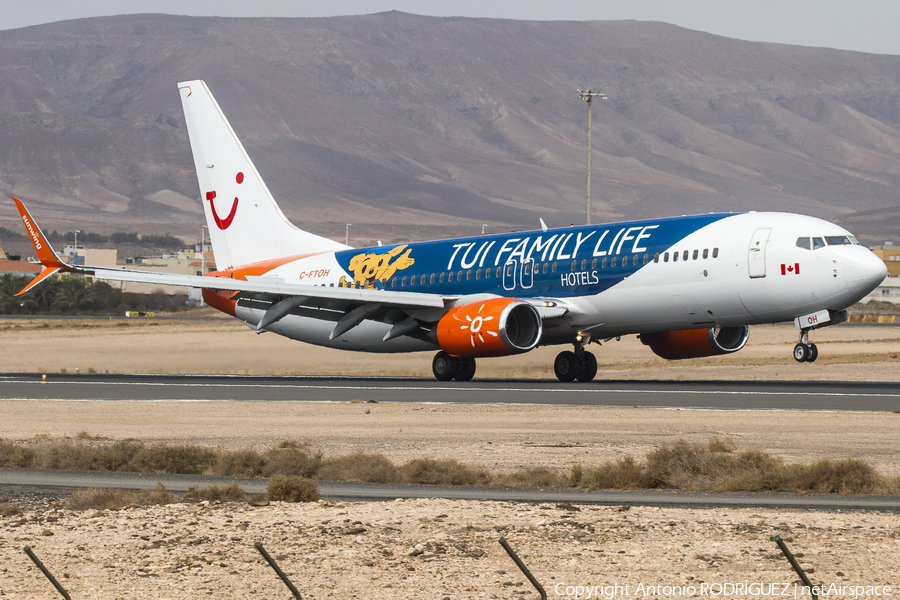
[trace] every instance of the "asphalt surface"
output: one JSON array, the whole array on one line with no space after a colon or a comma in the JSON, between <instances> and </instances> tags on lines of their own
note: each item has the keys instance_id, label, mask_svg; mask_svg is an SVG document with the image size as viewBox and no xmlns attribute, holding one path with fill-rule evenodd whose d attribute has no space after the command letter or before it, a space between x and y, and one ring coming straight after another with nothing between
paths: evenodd
<instances>
[{"instance_id":1,"label":"asphalt surface","mask_svg":"<svg viewBox=\"0 0 900 600\"><path fill-rule=\"evenodd\" d=\"M582 406L626 406L656 408L696 408L730 410L799 410L892 412L900 409L900 387L897 383L837 382L698 381L686 382L656 381L599 381L567 384L546 380L476 380L464 383L418 378L379 378L259 376L52 374L23 373L0 375L0 397L23 399L122 400L306 401L337 402L353 400L412 403L577 405Z\"/></svg>"},{"instance_id":2,"label":"asphalt surface","mask_svg":"<svg viewBox=\"0 0 900 600\"><path fill-rule=\"evenodd\" d=\"M757 410L890 411L900 410L900 388L896 383L713 381L676 382L660 381L596 381L588 384L527 380L481 380L444 383L418 378L119 375L95 374L48 374L0 374L0 396L5 398L42 399L162 401L190 400L259 401L309 401L336 402L354 399L399 402L481 404L525 404ZM615 505L730 506L787 507L827 510L900 510L900 498L829 495L760 494L695 494L668 492L595 492L573 489L537 489L390 485L360 483L319 482L322 494L335 499L361 501L419 498L478 499L529 502L567 502ZM15 496L15 489L38 489L66 495L76 488L95 487L148 488L160 481L172 492L185 492L190 485L206 486L236 481L249 493L265 491L266 480L151 474L115 473L0 468L0 487Z\"/></svg>"},{"instance_id":3,"label":"asphalt surface","mask_svg":"<svg viewBox=\"0 0 900 600\"><path fill-rule=\"evenodd\" d=\"M432 498L493 501L574 503L581 504L692 507L696 508L721 506L819 509L824 510L881 510L900 511L900 497L772 493L713 494L655 491L632 491L626 492L598 491L564 488L543 488L533 489L500 487L403 485L320 481L320 493L329 499L347 501L386 501L401 498ZM262 479L157 474L0 468L0 489L44 487L56 494L66 495L79 488L118 488L134 490L152 488L160 481L170 493L185 493L192 484L202 488L213 485L223 486L235 481L249 494L265 491L269 481Z\"/></svg>"}]
</instances>

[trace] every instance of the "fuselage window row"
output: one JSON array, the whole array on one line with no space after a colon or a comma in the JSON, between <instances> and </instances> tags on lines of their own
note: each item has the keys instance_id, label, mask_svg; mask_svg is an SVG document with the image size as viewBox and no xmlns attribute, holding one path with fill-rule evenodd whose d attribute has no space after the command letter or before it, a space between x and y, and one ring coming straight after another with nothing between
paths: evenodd
<instances>
[{"instance_id":1,"label":"fuselage window row","mask_svg":"<svg viewBox=\"0 0 900 600\"><path fill-rule=\"evenodd\" d=\"M405 276L391 278L389 285L392 288L421 285L451 283L455 281L471 281L473 277L473 270L446 272ZM521 267L524 275L556 273L558 269L558 263L534 263L528 262ZM697 249L693 250L675 251L671 253L671 260L674 262L690 260L707 259L711 256L708 248L701 251ZM650 254L622 256L621 266L628 266L630 260L631 266L646 265L651 261ZM593 258L590 263L590 268L594 270L598 268L603 269L617 267L618 257L614 256L610 258L605 257L600 260ZM504 267L497 267L495 276L491 267L474 270L474 280L489 279L493 276L500 278ZM798 238L797 247L815 249L816 240L825 245L821 238L814 238L810 245L810 238ZM654 253L652 260L655 264L661 262L669 263L671 252ZM588 259L582 259L580 263L574 259L570 266L573 272L579 268L583 271L588 269ZM515 277L516 263L508 263L505 267L507 277ZM338 285L360 290L360 282L356 281ZM717 258L719 253L718 247L712 249L712 258ZM844 241L837 240L834 245L854 243L850 240ZM810 248L804 245L804 241Z\"/></svg>"}]
</instances>

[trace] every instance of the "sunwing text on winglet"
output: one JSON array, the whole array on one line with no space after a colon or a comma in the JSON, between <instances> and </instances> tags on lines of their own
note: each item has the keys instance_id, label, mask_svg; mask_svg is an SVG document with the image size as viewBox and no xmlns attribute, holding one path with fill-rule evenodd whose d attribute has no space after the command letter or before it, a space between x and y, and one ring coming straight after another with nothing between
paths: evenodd
<instances>
[{"instance_id":1,"label":"sunwing text on winglet","mask_svg":"<svg viewBox=\"0 0 900 600\"><path fill-rule=\"evenodd\" d=\"M246 322L255 332L268 331L317 345L369 352L437 351L431 364L436 379L466 381L475 375L477 358L525 353L539 345L572 345L555 357L554 372L561 381L591 381L597 373L597 360L586 348L592 342L634 333L661 358L680 359L731 353L745 347L751 325L795 320L801 333L793 357L802 362L815 360L819 350L809 342L810 330L843 321L846 308L873 290L885 278L886 266L847 231L819 218L786 213L712 214L551 229L542 223L540 230L354 249L295 227L285 218L205 83L196 79L179 85L206 220L219 272L191 276L62 264L21 201L14 199L44 270L20 294L61 270L111 280L200 287L208 304Z\"/></svg>"}]
</instances>

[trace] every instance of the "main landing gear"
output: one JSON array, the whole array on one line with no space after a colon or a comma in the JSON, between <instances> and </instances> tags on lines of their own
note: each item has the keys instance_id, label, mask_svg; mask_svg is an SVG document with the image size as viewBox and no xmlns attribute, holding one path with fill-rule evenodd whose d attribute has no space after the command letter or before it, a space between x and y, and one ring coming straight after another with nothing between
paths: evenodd
<instances>
[{"instance_id":1,"label":"main landing gear","mask_svg":"<svg viewBox=\"0 0 900 600\"><path fill-rule=\"evenodd\" d=\"M473 378L476 371L476 362L474 358L453 357L443 351L439 351L435 356L433 360L433 373L436 379L440 381L448 381L455 379L458 381L469 381Z\"/></svg>"},{"instance_id":2,"label":"main landing gear","mask_svg":"<svg viewBox=\"0 0 900 600\"><path fill-rule=\"evenodd\" d=\"M797 362L815 362L818 356L818 350L816 344L809 344L809 329L801 330L800 339L793 349L793 356Z\"/></svg>"},{"instance_id":3,"label":"main landing gear","mask_svg":"<svg viewBox=\"0 0 900 600\"><path fill-rule=\"evenodd\" d=\"M592 353L585 351L583 343L579 342L575 344L574 352L570 351L564 351L558 354L554 362L554 370L558 379L563 382L570 382L576 379L583 382L588 382L593 380L596 375L598 366L596 358Z\"/></svg>"}]
</instances>

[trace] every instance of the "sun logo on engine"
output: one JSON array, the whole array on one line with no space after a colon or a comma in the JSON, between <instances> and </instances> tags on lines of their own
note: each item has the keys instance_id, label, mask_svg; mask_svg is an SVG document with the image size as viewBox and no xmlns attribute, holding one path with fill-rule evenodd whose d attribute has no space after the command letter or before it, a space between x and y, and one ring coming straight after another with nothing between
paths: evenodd
<instances>
[{"instance_id":1,"label":"sun logo on engine","mask_svg":"<svg viewBox=\"0 0 900 600\"><path fill-rule=\"evenodd\" d=\"M468 324L460 326L461 330L468 330L470 334L470 339L472 347L476 347L476 336L482 344L486 342L480 330L485 327L487 322L493 320L494 316L488 316L482 317L480 313L485 308L483 303L479 309L477 314L473 319L470 315L465 315ZM500 334L496 332L485 329L484 334L496 337Z\"/></svg>"}]
</instances>

